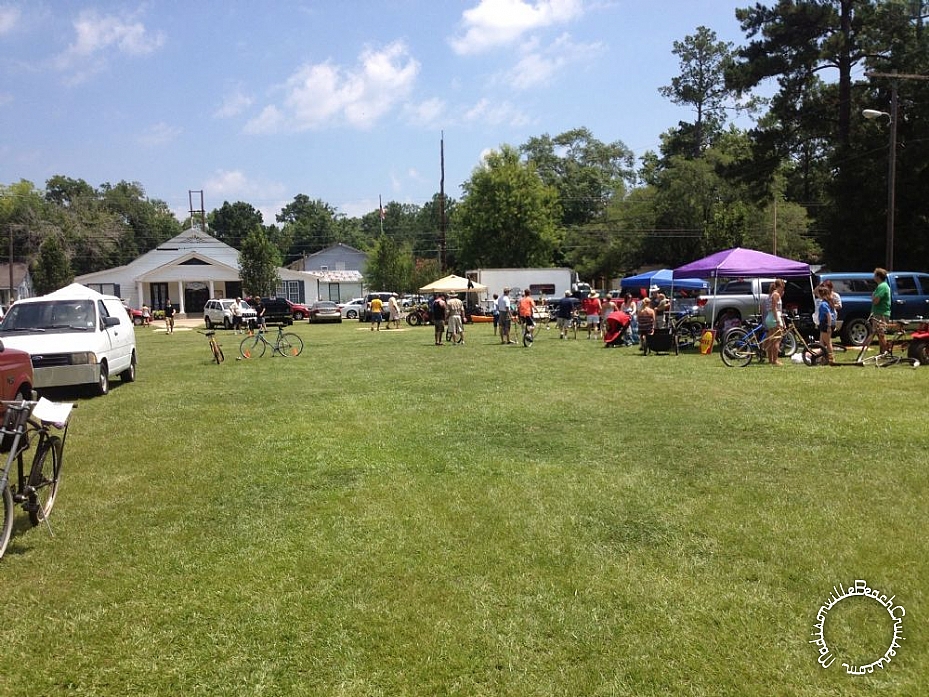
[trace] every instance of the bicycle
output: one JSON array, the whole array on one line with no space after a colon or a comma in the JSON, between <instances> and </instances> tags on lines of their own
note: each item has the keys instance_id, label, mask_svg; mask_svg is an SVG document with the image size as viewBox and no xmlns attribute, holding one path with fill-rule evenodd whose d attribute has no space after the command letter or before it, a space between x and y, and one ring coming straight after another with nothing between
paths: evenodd
<instances>
[{"instance_id":1,"label":"bicycle","mask_svg":"<svg viewBox=\"0 0 929 697\"><path fill-rule=\"evenodd\" d=\"M0 523L0 559L4 555L12 534L14 506L19 503L27 513L33 527L44 521L51 532L48 520L56 499L60 483L63 452L68 430L71 411L75 405L68 403L55 404L43 399L39 401L24 400L0 402L5 409L0 434L0 452L8 453L0 478L3 502L3 517ZM34 455L27 474L24 453L30 446L30 438L37 436ZM15 479L11 482L11 472L14 460L17 464ZM51 435L51 427L63 430L61 435Z\"/></svg>"},{"instance_id":2,"label":"bicycle","mask_svg":"<svg viewBox=\"0 0 929 697\"><path fill-rule=\"evenodd\" d=\"M855 361L852 365L861 366L873 365L877 367L887 367L903 363L916 369L920 364L919 359L911 356L900 356L894 354L894 348L898 346L902 348L909 347L910 340L906 339L906 334L908 322L904 320L898 320L887 323L871 316L868 323L868 334L860 350ZM880 329L885 333L888 350L867 358L862 358ZM922 322L920 317L916 322Z\"/></svg>"},{"instance_id":3,"label":"bicycle","mask_svg":"<svg viewBox=\"0 0 929 697\"><path fill-rule=\"evenodd\" d=\"M672 334L676 336L677 343L679 349L692 348L699 345L700 340L705 330L704 324L692 318L698 313L696 308L690 308L677 312L669 319L669 327Z\"/></svg>"},{"instance_id":4,"label":"bicycle","mask_svg":"<svg viewBox=\"0 0 929 697\"><path fill-rule=\"evenodd\" d=\"M266 338L263 330L259 329L254 335L245 337L240 344L240 353L243 358L263 357L268 346L272 349L272 357L277 354L287 357L298 356L302 352L304 345L302 339L293 332L283 332L283 325L278 325L277 335L273 343Z\"/></svg>"},{"instance_id":5,"label":"bicycle","mask_svg":"<svg viewBox=\"0 0 929 697\"><path fill-rule=\"evenodd\" d=\"M198 332L208 337L211 351L214 360L218 365L224 361L224 355L222 350L215 338L215 330L209 330L205 332L200 332L198 329Z\"/></svg>"}]
</instances>

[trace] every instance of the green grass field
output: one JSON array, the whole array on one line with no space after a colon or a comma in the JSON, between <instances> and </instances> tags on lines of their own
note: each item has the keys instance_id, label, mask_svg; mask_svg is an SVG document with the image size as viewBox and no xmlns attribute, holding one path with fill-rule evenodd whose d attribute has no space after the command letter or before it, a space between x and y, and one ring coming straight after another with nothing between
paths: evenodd
<instances>
[{"instance_id":1,"label":"green grass field","mask_svg":"<svg viewBox=\"0 0 929 697\"><path fill-rule=\"evenodd\" d=\"M136 384L115 384L109 397L80 400L65 451L64 480L51 520L54 538L19 511L13 540L0 565L0 695L869 695L925 695L929 689L926 618L929 612L928 368L724 367L718 355L642 356L634 349L603 350L601 341L559 341L553 328L530 349L500 346L487 324L469 328L466 346L436 348L429 327L372 333L354 321L338 326L297 326L307 345L301 357L234 361L238 336L220 333L227 362L213 365L203 335L137 329L140 365ZM839 660L824 670L810 641L818 609L836 586L864 579L905 607L903 645L886 670L850 677L839 664L879 659L892 639L893 624L884 608L863 598L848 598L831 610L824 636Z\"/></svg>"}]
</instances>

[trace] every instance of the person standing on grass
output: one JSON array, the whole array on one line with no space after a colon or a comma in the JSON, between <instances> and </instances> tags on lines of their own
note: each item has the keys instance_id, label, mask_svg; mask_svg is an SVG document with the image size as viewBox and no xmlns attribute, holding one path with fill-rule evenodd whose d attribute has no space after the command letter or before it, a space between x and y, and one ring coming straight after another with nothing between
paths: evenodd
<instances>
[{"instance_id":1,"label":"person standing on grass","mask_svg":"<svg viewBox=\"0 0 929 697\"><path fill-rule=\"evenodd\" d=\"M234 332L234 334L241 334L242 317L241 298L236 297L231 305L232 321Z\"/></svg>"},{"instance_id":2,"label":"person standing on grass","mask_svg":"<svg viewBox=\"0 0 929 697\"><path fill-rule=\"evenodd\" d=\"M166 326L166 334L173 334L174 329L176 309L168 297L164 310Z\"/></svg>"},{"instance_id":3,"label":"person standing on grass","mask_svg":"<svg viewBox=\"0 0 929 697\"><path fill-rule=\"evenodd\" d=\"M443 342L443 337L445 329L446 304L441 294L435 296L430 308L435 334L435 339L434 341L436 346L441 346Z\"/></svg>"},{"instance_id":4,"label":"person standing on grass","mask_svg":"<svg viewBox=\"0 0 929 697\"><path fill-rule=\"evenodd\" d=\"M879 267L874 270L874 279L877 285L872 294L872 307L869 322L872 332L877 334L881 353L886 353L889 349L884 329L890 318L891 304L891 295L889 286L887 282L887 271Z\"/></svg>"},{"instance_id":5,"label":"person standing on grass","mask_svg":"<svg viewBox=\"0 0 929 697\"><path fill-rule=\"evenodd\" d=\"M632 345L639 342L637 314L638 316L638 305L635 299L630 292L626 292L624 296L623 301L619 309L629 315L631 319L630 327L625 340L627 346Z\"/></svg>"},{"instance_id":6,"label":"person standing on grass","mask_svg":"<svg viewBox=\"0 0 929 697\"><path fill-rule=\"evenodd\" d=\"M587 335L588 341L595 336L600 336L600 314L602 306L598 293L592 292L583 300L582 305L587 317Z\"/></svg>"},{"instance_id":7,"label":"person standing on grass","mask_svg":"<svg viewBox=\"0 0 929 697\"><path fill-rule=\"evenodd\" d=\"M498 299L499 297L497 293L494 293L492 297L493 301L492 310L491 309L493 320L493 332L496 337L497 334L500 316L498 304Z\"/></svg>"},{"instance_id":8,"label":"person standing on grass","mask_svg":"<svg viewBox=\"0 0 929 697\"><path fill-rule=\"evenodd\" d=\"M766 328L765 349L769 363L774 366L784 365L779 359L781 341L785 327L785 322L783 316L783 303L782 298L786 283L781 279L776 279L769 285L769 292L764 307L765 312L763 320Z\"/></svg>"},{"instance_id":9,"label":"person standing on grass","mask_svg":"<svg viewBox=\"0 0 929 697\"><path fill-rule=\"evenodd\" d=\"M396 296L391 295L388 301L388 323L387 328L389 329L393 324L393 328L400 329L400 307Z\"/></svg>"},{"instance_id":10,"label":"person standing on grass","mask_svg":"<svg viewBox=\"0 0 929 697\"><path fill-rule=\"evenodd\" d=\"M509 296L511 288L504 288L502 296L498 299L497 303L499 318L499 327L501 340L501 344L516 343L510 339L512 321L511 300Z\"/></svg>"},{"instance_id":11,"label":"person standing on grass","mask_svg":"<svg viewBox=\"0 0 929 697\"><path fill-rule=\"evenodd\" d=\"M824 285L820 285L817 289L817 294L820 300L817 310L818 321L820 333L820 342L823 347L828 365L835 365L834 358L834 352L832 344L832 336L837 316L833 303L830 290Z\"/></svg>"},{"instance_id":12,"label":"person standing on grass","mask_svg":"<svg viewBox=\"0 0 929 697\"><path fill-rule=\"evenodd\" d=\"M571 326L573 322L576 304L570 290L565 290L564 297L559 300L557 308L557 324L559 331L560 339L566 339L568 330Z\"/></svg>"},{"instance_id":13,"label":"person standing on grass","mask_svg":"<svg viewBox=\"0 0 929 697\"><path fill-rule=\"evenodd\" d=\"M646 297L641 301L637 319L640 344L640 349L645 351L647 347L647 337L654 334L656 319L655 313L651 306L651 302L650 298Z\"/></svg>"},{"instance_id":14,"label":"person standing on grass","mask_svg":"<svg viewBox=\"0 0 929 697\"><path fill-rule=\"evenodd\" d=\"M380 331L380 326L382 321L383 301L376 295L370 302L371 318L371 330L374 331L376 326L378 331Z\"/></svg>"},{"instance_id":15,"label":"person standing on grass","mask_svg":"<svg viewBox=\"0 0 929 697\"><path fill-rule=\"evenodd\" d=\"M456 293L452 292L449 296L446 306L448 330L452 344L460 343L464 343L464 321L465 311L463 302L458 298Z\"/></svg>"},{"instance_id":16,"label":"person standing on grass","mask_svg":"<svg viewBox=\"0 0 929 697\"><path fill-rule=\"evenodd\" d=\"M536 307L536 303L531 294L531 290L528 287L524 292L524 296L520 300L518 306L518 314L520 323L525 326L524 331L531 335L535 327L534 316L534 311Z\"/></svg>"},{"instance_id":17,"label":"person standing on grass","mask_svg":"<svg viewBox=\"0 0 929 697\"><path fill-rule=\"evenodd\" d=\"M266 308L260 296L256 296L252 299L255 304L257 330L261 331L266 330Z\"/></svg>"}]
</instances>

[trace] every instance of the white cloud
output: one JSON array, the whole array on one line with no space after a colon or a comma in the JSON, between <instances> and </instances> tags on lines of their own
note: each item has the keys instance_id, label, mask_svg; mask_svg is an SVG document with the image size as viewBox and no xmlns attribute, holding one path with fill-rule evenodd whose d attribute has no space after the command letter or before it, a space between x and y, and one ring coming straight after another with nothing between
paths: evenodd
<instances>
[{"instance_id":1,"label":"white cloud","mask_svg":"<svg viewBox=\"0 0 929 697\"><path fill-rule=\"evenodd\" d=\"M530 119L508 102L495 104L486 98L482 98L472 107L466 110L463 117L466 122L472 122L495 126L503 124L509 124L515 126L522 126L530 123Z\"/></svg>"},{"instance_id":2,"label":"white cloud","mask_svg":"<svg viewBox=\"0 0 929 697\"><path fill-rule=\"evenodd\" d=\"M139 136L139 143L146 147L156 147L164 145L175 140L183 131L180 127L172 126L164 122L160 122L148 128Z\"/></svg>"},{"instance_id":3,"label":"white cloud","mask_svg":"<svg viewBox=\"0 0 929 697\"><path fill-rule=\"evenodd\" d=\"M56 66L62 70L73 71L71 82L80 82L106 67L108 56L113 53L134 56L147 55L159 49L165 43L165 37L161 32L153 33L148 30L143 23L131 16L102 15L94 10L85 10L74 20L75 40L56 60Z\"/></svg>"},{"instance_id":4,"label":"white cloud","mask_svg":"<svg viewBox=\"0 0 929 697\"><path fill-rule=\"evenodd\" d=\"M455 52L461 55L481 53L496 47L513 44L528 32L568 22L580 16L584 10L582 0L538 0L531 2L524 0L480 0L477 6L465 11L462 16L464 34L451 38L449 42Z\"/></svg>"},{"instance_id":5,"label":"white cloud","mask_svg":"<svg viewBox=\"0 0 929 697\"><path fill-rule=\"evenodd\" d=\"M226 119L234 117L240 114L251 106L255 102L252 98L241 91L241 89L236 89L234 92L225 96L221 105L214 113L214 117L221 119Z\"/></svg>"},{"instance_id":6,"label":"white cloud","mask_svg":"<svg viewBox=\"0 0 929 697\"><path fill-rule=\"evenodd\" d=\"M0 36L11 32L15 28L19 21L21 15L19 8L7 5L0 5Z\"/></svg>"},{"instance_id":7,"label":"white cloud","mask_svg":"<svg viewBox=\"0 0 929 697\"><path fill-rule=\"evenodd\" d=\"M570 65L587 61L602 51L602 43L574 43L569 34L564 34L548 47L540 49L537 41L529 42L523 49L521 58L514 67L505 76L506 83L517 89L524 90L547 82Z\"/></svg>"},{"instance_id":8,"label":"white cloud","mask_svg":"<svg viewBox=\"0 0 929 697\"><path fill-rule=\"evenodd\" d=\"M282 86L285 95L281 104L267 106L258 117L248 122L245 132L260 133L314 129L345 123L358 128L369 128L410 94L420 69L419 63L411 57L405 44L397 40L381 50L364 49L355 68L348 69L327 62L302 66Z\"/></svg>"}]
</instances>

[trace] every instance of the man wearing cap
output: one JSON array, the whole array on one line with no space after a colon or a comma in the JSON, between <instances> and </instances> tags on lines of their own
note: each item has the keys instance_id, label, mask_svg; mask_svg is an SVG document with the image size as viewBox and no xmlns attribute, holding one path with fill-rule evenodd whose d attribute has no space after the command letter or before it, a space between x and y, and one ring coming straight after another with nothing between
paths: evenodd
<instances>
[{"instance_id":1,"label":"man wearing cap","mask_svg":"<svg viewBox=\"0 0 929 697\"><path fill-rule=\"evenodd\" d=\"M511 289L507 287L503 289L503 293L497 301L497 305L499 316L499 327L501 340L501 344L516 343L510 340L511 322L512 317L511 308L511 300L509 294Z\"/></svg>"},{"instance_id":2,"label":"man wearing cap","mask_svg":"<svg viewBox=\"0 0 929 697\"><path fill-rule=\"evenodd\" d=\"M464 317L464 306L461 300L457 297L457 293L453 292L449 294L449 299L446 304L448 330L447 330L453 345L463 343L464 339L463 335L464 329L463 325Z\"/></svg>"},{"instance_id":3,"label":"man wearing cap","mask_svg":"<svg viewBox=\"0 0 929 697\"><path fill-rule=\"evenodd\" d=\"M563 297L558 301L557 318L557 322L560 334L560 339L566 339L568 330L572 325L576 308L576 303L572 295L570 290L566 290Z\"/></svg>"},{"instance_id":4,"label":"man wearing cap","mask_svg":"<svg viewBox=\"0 0 929 697\"><path fill-rule=\"evenodd\" d=\"M587 296L583 301L582 305L586 315L588 339L589 341L594 333L599 337L600 329L600 321L601 303L598 293L594 291Z\"/></svg>"}]
</instances>

